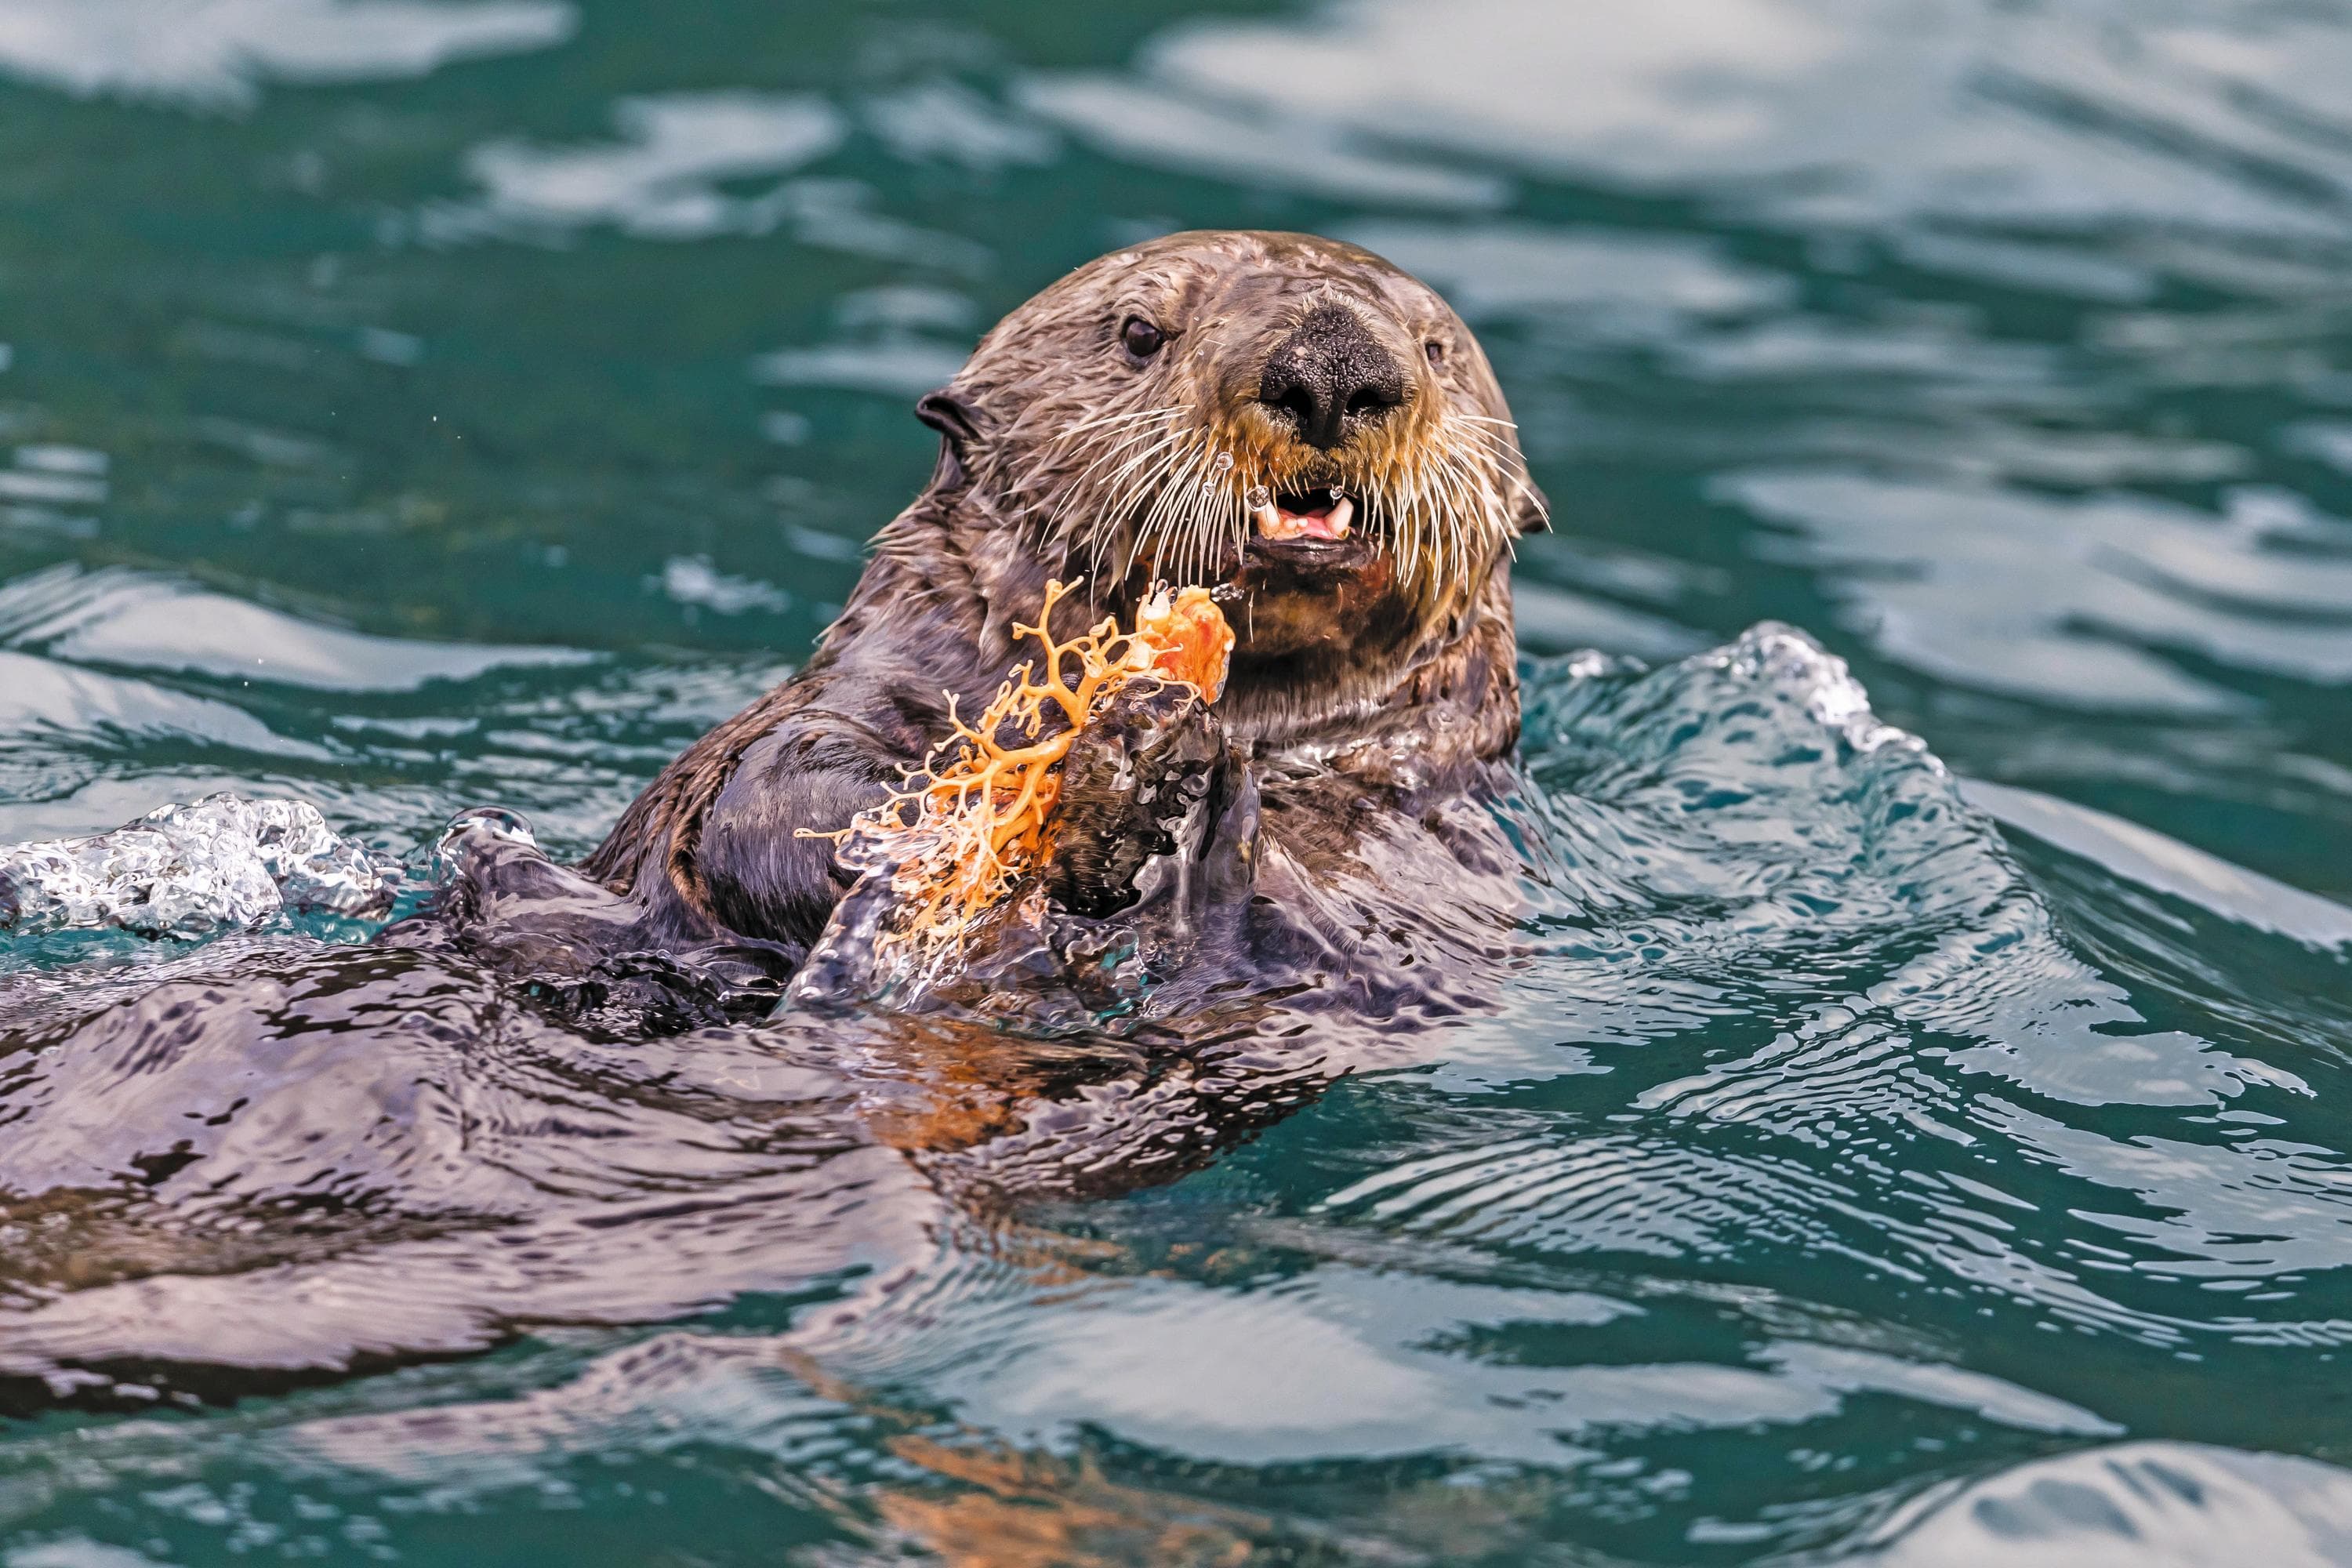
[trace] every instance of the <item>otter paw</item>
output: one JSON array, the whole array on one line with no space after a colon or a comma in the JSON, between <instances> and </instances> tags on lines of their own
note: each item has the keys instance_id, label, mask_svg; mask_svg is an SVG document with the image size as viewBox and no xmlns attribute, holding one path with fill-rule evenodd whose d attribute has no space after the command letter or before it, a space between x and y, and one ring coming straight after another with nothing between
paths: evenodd
<instances>
[{"instance_id":1,"label":"otter paw","mask_svg":"<svg viewBox=\"0 0 2352 1568\"><path fill-rule=\"evenodd\" d=\"M1153 856L1191 852L1205 829L1209 803L1225 751L1222 727L1201 692L1187 684L1137 681L1118 690L1077 734L1064 763L1045 886L1062 907L1092 919L1116 913L1136 901L1136 876Z\"/></svg>"}]
</instances>

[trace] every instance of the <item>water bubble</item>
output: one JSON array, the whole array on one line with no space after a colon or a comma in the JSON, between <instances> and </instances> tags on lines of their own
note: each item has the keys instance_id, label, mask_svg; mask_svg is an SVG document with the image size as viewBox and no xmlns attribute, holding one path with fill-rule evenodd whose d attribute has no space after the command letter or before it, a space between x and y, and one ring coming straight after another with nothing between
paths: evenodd
<instances>
[{"instance_id":1,"label":"water bubble","mask_svg":"<svg viewBox=\"0 0 2352 1568\"><path fill-rule=\"evenodd\" d=\"M1247 505L1254 510L1270 505L1272 501L1271 492L1266 487L1260 485L1252 488L1247 493L1244 499Z\"/></svg>"},{"instance_id":2,"label":"water bubble","mask_svg":"<svg viewBox=\"0 0 2352 1568\"><path fill-rule=\"evenodd\" d=\"M1229 472L1234 466L1235 460L1230 452L1220 451L1215 458L1213 466L1219 473Z\"/></svg>"}]
</instances>

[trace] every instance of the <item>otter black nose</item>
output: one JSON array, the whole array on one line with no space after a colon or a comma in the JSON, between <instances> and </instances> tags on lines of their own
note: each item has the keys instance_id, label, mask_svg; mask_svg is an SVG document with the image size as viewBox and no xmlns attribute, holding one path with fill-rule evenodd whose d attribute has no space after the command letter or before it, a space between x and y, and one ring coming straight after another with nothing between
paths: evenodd
<instances>
[{"instance_id":1,"label":"otter black nose","mask_svg":"<svg viewBox=\"0 0 2352 1568\"><path fill-rule=\"evenodd\" d=\"M1355 427L1376 421L1405 399L1403 367L1369 332L1354 314L1342 307L1328 305L1314 310L1274 352L1262 373L1258 399L1295 422L1301 440L1328 452L1344 444Z\"/></svg>"}]
</instances>

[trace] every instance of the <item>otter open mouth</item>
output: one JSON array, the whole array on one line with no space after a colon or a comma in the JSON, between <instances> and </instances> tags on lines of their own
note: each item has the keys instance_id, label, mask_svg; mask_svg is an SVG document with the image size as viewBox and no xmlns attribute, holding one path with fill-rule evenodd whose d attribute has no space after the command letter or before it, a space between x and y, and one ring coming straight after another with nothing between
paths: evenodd
<instances>
[{"instance_id":1,"label":"otter open mouth","mask_svg":"<svg viewBox=\"0 0 2352 1568\"><path fill-rule=\"evenodd\" d=\"M1341 541L1349 538L1355 510L1353 501L1336 488L1288 492L1266 498L1253 509L1252 519L1257 539L1279 542L1298 540Z\"/></svg>"},{"instance_id":2,"label":"otter open mouth","mask_svg":"<svg viewBox=\"0 0 2352 1568\"><path fill-rule=\"evenodd\" d=\"M1250 495L1251 536L1247 542L1246 559L1260 574L1272 573L1274 579L1327 586L1331 579L1366 570L1379 553L1377 540L1356 528L1356 501L1336 487L1318 487L1273 494L1261 490Z\"/></svg>"}]
</instances>

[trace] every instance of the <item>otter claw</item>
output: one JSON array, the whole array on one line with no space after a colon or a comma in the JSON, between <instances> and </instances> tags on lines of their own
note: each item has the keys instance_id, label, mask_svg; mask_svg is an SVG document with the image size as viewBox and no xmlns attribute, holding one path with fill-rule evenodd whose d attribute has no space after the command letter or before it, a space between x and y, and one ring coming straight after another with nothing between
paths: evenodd
<instances>
[{"instance_id":1,"label":"otter claw","mask_svg":"<svg viewBox=\"0 0 2352 1568\"><path fill-rule=\"evenodd\" d=\"M1124 689L1087 721L1065 761L1045 886L1055 901L1073 912L1097 919L1117 912L1137 900L1136 877L1153 856L1190 852L1197 838L1223 747L1221 727L1199 691L1187 684L1139 682Z\"/></svg>"}]
</instances>

